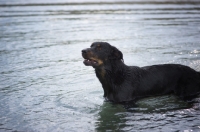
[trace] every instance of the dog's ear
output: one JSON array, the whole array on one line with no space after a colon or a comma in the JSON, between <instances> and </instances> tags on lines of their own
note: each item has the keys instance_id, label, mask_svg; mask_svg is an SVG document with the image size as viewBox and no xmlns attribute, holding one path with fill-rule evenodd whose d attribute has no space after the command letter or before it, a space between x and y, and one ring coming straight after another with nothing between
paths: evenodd
<instances>
[{"instance_id":1,"label":"dog's ear","mask_svg":"<svg viewBox=\"0 0 200 132\"><path fill-rule=\"evenodd\" d=\"M112 46L112 50L110 55L109 58L109 59L122 60L123 60L123 56L122 52L117 49L116 47Z\"/></svg>"}]
</instances>

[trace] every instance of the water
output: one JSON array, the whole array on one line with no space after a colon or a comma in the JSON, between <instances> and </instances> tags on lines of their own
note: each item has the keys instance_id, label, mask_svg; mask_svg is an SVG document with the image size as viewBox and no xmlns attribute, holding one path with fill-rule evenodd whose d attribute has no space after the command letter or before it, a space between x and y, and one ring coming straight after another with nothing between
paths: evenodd
<instances>
[{"instance_id":1,"label":"water","mask_svg":"<svg viewBox=\"0 0 200 132\"><path fill-rule=\"evenodd\" d=\"M129 65L143 66L164 63L177 63L187 65L195 69L200 71L200 3L198 0L184 1L161 0L125 1L102 1L98 2L94 0L86 1L82 0L78 1L64 1L60 0L56 1L47 0L33 1L19 0L21 1L1 0L0 3L0 131L39 131L43 132L56 131L81 131L85 132L92 131L200 131L200 100L192 106L171 95L144 99L126 109L121 105L104 102L102 87L95 75L93 68L84 66L82 62L81 50L89 46L93 41L106 41L117 47L123 52L125 63Z\"/></svg>"}]
</instances>

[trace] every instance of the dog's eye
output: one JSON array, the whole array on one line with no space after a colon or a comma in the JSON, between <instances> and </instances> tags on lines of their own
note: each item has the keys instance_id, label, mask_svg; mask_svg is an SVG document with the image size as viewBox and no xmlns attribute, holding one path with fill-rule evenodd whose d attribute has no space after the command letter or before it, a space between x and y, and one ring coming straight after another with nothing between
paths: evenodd
<instances>
[{"instance_id":1,"label":"dog's eye","mask_svg":"<svg viewBox=\"0 0 200 132\"><path fill-rule=\"evenodd\" d=\"M97 49L100 50L101 50L101 45L97 45Z\"/></svg>"}]
</instances>

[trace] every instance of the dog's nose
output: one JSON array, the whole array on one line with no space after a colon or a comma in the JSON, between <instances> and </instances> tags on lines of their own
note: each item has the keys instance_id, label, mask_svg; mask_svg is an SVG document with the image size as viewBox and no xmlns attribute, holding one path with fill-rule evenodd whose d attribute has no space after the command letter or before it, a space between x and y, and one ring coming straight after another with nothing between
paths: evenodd
<instances>
[{"instance_id":1,"label":"dog's nose","mask_svg":"<svg viewBox=\"0 0 200 132\"><path fill-rule=\"evenodd\" d=\"M87 53L87 51L88 50L84 49L82 51L83 54Z\"/></svg>"}]
</instances>

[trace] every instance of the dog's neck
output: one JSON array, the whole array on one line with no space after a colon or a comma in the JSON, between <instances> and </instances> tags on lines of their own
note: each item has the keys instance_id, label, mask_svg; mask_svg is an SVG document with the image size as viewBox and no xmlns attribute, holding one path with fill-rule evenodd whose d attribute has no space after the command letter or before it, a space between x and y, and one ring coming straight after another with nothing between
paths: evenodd
<instances>
[{"instance_id":1,"label":"dog's neck","mask_svg":"<svg viewBox=\"0 0 200 132\"><path fill-rule=\"evenodd\" d=\"M116 85L120 86L120 85L124 80L124 74L126 69L127 71L127 66L120 60L111 60L112 62L110 66L105 67L106 74L108 78L109 78L111 83L113 84L111 85Z\"/></svg>"},{"instance_id":2,"label":"dog's neck","mask_svg":"<svg viewBox=\"0 0 200 132\"><path fill-rule=\"evenodd\" d=\"M120 73L118 72L124 72L122 71L126 70L127 67L122 60L109 60L111 61L106 63L105 61L104 65L101 66L97 68L95 68L95 72L101 75L102 75L103 78L105 75L112 76L116 76ZM122 74L119 75L122 76Z\"/></svg>"},{"instance_id":3,"label":"dog's neck","mask_svg":"<svg viewBox=\"0 0 200 132\"><path fill-rule=\"evenodd\" d=\"M114 90L118 89L118 88L123 82L125 78L124 75L125 71L127 67L121 60L110 60L110 62L108 63L104 63L104 65L100 67L96 68L95 69L96 75L101 83L104 90L104 97L106 97L110 95L108 94L114 92Z\"/></svg>"},{"instance_id":4,"label":"dog's neck","mask_svg":"<svg viewBox=\"0 0 200 132\"><path fill-rule=\"evenodd\" d=\"M110 60L110 62L108 63L104 63L104 65L100 67L96 68L95 69L96 74L102 84L103 84L103 83L108 85L109 83L110 87L114 87L112 86L117 84L120 85L124 80L124 75L122 74L126 73L123 71L127 70L127 66L120 60Z\"/></svg>"}]
</instances>

